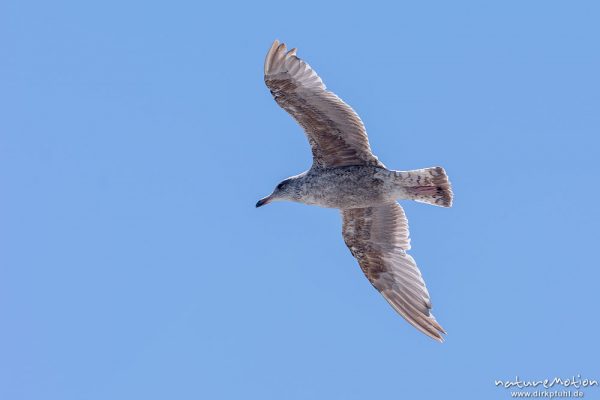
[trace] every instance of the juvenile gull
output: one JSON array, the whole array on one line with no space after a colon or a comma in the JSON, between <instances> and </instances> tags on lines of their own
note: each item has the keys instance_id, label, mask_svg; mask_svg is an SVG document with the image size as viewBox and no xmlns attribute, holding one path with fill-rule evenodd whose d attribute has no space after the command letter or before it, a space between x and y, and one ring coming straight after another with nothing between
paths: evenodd
<instances>
[{"instance_id":1,"label":"juvenile gull","mask_svg":"<svg viewBox=\"0 0 600 400\"><path fill-rule=\"evenodd\" d=\"M342 233L345 242L369 281L398 313L417 329L436 340L443 341L442 333L446 333L431 313L430 297L420 272L413 258L406 253L410 248L408 224L404 211L396 200L410 200L450 208L452 201L451 187L443 167L437 167L406 171L388 170L371 151L364 125L353 109L325 87L321 79L309 65L296 56L296 48L287 52L286 45L276 40L267 54L264 69L266 84L277 103L293 117L304 129L312 150L313 164L309 170L278 183L272 194L258 201L256 207L275 201L286 200L341 210L343 224Z\"/></svg>"}]
</instances>

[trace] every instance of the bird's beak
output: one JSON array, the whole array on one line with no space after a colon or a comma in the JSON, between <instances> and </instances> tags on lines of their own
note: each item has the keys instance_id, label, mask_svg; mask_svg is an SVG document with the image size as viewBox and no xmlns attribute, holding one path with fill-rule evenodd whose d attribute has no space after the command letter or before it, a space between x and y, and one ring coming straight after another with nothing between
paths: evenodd
<instances>
[{"instance_id":1,"label":"bird's beak","mask_svg":"<svg viewBox=\"0 0 600 400\"><path fill-rule=\"evenodd\" d=\"M264 198L259 200L256 204L256 206L257 208L269 203L272 201L272 196L270 195Z\"/></svg>"}]
</instances>

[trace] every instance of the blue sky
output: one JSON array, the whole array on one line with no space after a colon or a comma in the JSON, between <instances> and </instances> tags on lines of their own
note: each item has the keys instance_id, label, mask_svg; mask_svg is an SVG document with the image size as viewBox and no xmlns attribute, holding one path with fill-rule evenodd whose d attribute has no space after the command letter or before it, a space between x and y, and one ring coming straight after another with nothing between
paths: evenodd
<instances>
[{"instance_id":1,"label":"blue sky","mask_svg":"<svg viewBox=\"0 0 600 400\"><path fill-rule=\"evenodd\" d=\"M508 391L494 387L493 380L520 377L537 379L578 374L600 380L598 344L598 165L600 122L600 6L595 2L528 1L480 2L276 2L37 2L8 0L0 4L0 187L0 399L222 399L509 398ZM373 150L388 167L402 170L444 165L454 185L455 205L451 210L413 203L404 204L411 225L413 251L431 293L435 315L448 332L444 345L427 338L398 317L366 280L341 239L341 222L337 211L281 202L256 210L255 201L270 192L278 181L310 167L310 151L299 127L273 101L261 78L263 58L275 37L286 42L317 70L328 86L357 110L367 126ZM600 393L592 387L586 397Z\"/></svg>"}]
</instances>

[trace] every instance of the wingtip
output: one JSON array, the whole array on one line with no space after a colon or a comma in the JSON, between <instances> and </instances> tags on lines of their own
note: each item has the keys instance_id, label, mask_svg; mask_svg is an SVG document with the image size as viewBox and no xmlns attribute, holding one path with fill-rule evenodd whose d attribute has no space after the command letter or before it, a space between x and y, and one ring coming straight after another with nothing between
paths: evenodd
<instances>
[{"instance_id":1,"label":"wingtip","mask_svg":"<svg viewBox=\"0 0 600 400\"><path fill-rule=\"evenodd\" d=\"M419 326L412 323L410 324L413 325L413 326L430 338L440 343L444 343L445 341L444 335L446 334L445 330L443 330L440 326L439 328L434 326L434 329L427 329L427 328L423 326Z\"/></svg>"},{"instance_id":2,"label":"wingtip","mask_svg":"<svg viewBox=\"0 0 600 400\"><path fill-rule=\"evenodd\" d=\"M445 339L443 335L447 334L446 333L440 326L437 331L433 332L429 331L430 330L425 331L420 329L419 330L429 337L436 341L440 343L444 343Z\"/></svg>"},{"instance_id":3,"label":"wingtip","mask_svg":"<svg viewBox=\"0 0 600 400\"><path fill-rule=\"evenodd\" d=\"M264 71L265 75L272 73L279 68L281 63L285 62L288 57L292 57L296 56L297 52L297 48L293 48L288 51L285 43L281 42L277 39L275 39L265 58Z\"/></svg>"},{"instance_id":4,"label":"wingtip","mask_svg":"<svg viewBox=\"0 0 600 400\"><path fill-rule=\"evenodd\" d=\"M436 330L435 335L428 335L431 337L435 340L441 343L443 343L445 338L441 335L445 335L447 334L443 327L438 323L434 316L430 312L428 321L433 327Z\"/></svg>"},{"instance_id":5,"label":"wingtip","mask_svg":"<svg viewBox=\"0 0 600 400\"><path fill-rule=\"evenodd\" d=\"M443 344L444 340L442 334L446 334L445 330L441 327L432 314L427 315L415 313L411 313L406 307L416 311L410 304L402 301L402 299L396 296L391 296L383 291L381 292L386 300L392 307L397 312L409 323L418 330L427 336ZM404 304L404 309L401 305Z\"/></svg>"},{"instance_id":6,"label":"wingtip","mask_svg":"<svg viewBox=\"0 0 600 400\"><path fill-rule=\"evenodd\" d=\"M275 51L277 50L281 43L278 39L275 39L267 54L265 59L264 70L265 75L266 75L271 65L272 57Z\"/></svg>"},{"instance_id":7,"label":"wingtip","mask_svg":"<svg viewBox=\"0 0 600 400\"><path fill-rule=\"evenodd\" d=\"M444 343L445 341L444 335L447 333L440 327L441 328L434 332L428 331L430 330L425 331L420 329L419 330L432 339L440 343Z\"/></svg>"},{"instance_id":8,"label":"wingtip","mask_svg":"<svg viewBox=\"0 0 600 400\"><path fill-rule=\"evenodd\" d=\"M272 44L270 48L269 53L273 52L281 43L278 39L275 39Z\"/></svg>"}]
</instances>

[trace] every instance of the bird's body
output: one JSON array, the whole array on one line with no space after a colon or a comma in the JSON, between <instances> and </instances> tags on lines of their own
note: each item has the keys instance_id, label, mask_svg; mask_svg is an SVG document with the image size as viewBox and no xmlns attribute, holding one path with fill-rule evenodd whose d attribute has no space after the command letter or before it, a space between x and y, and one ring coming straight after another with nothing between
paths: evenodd
<instances>
[{"instance_id":1,"label":"bird's body","mask_svg":"<svg viewBox=\"0 0 600 400\"><path fill-rule=\"evenodd\" d=\"M428 188L434 186L420 186L442 175L443 171L434 168L430 169L411 171L393 171L383 167L358 165L352 166L329 168L316 167L292 178L287 182L293 192L291 200L310 205L314 205L328 208L349 209L384 205L399 200L418 200L419 193L414 187L424 187Z\"/></svg>"},{"instance_id":2,"label":"bird's body","mask_svg":"<svg viewBox=\"0 0 600 400\"><path fill-rule=\"evenodd\" d=\"M381 167L369 166L348 166L333 168L313 168L298 177L297 188L299 196L298 201L305 204L331 208L337 208L341 209L365 207L384 204L395 200L394 192L398 191L399 187L395 182L394 173Z\"/></svg>"},{"instance_id":3,"label":"bird's body","mask_svg":"<svg viewBox=\"0 0 600 400\"><path fill-rule=\"evenodd\" d=\"M267 55L265 62L265 82L276 102L304 128L313 156L313 165L309 170L280 182L272 194L258 201L257 207L276 201L286 200L325 207L340 209L343 222L342 233L345 242L369 281L384 297L392 307L417 329L436 340L441 341L444 331L430 312L431 304L428 291L414 260L407 252L410 248L407 218L397 200L412 200L450 208L452 201L451 187L443 167L437 167L406 171L389 170L372 153L363 123L351 107L326 88L322 81L310 66L296 56L296 49L287 51L286 46L275 41Z\"/></svg>"}]
</instances>

